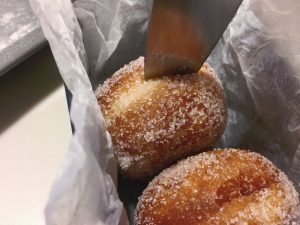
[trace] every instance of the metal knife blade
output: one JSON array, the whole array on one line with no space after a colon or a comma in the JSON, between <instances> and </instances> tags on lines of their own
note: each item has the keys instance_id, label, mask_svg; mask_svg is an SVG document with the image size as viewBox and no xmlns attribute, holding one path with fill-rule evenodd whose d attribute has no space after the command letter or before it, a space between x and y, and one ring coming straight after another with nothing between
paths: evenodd
<instances>
[{"instance_id":1,"label":"metal knife blade","mask_svg":"<svg viewBox=\"0 0 300 225\"><path fill-rule=\"evenodd\" d=\"M149 24L148 31L145 59L145 78L147 79L169 74L182 74L194 72L198 72L220 38L226 28L235 14L242 1L243 0L153 0L152 13Z\"/></svg>"}]
</instances>

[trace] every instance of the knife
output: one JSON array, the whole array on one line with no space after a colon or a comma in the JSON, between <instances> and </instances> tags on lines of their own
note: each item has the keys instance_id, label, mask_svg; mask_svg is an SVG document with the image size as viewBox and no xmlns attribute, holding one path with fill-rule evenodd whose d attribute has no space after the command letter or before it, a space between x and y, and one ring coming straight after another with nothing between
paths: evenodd
<instances>
[{"instance_id":1,"label":"knife","mask_svg":"<svg viewBox=\"0 0 300 225\"><path fill-rule=\"evenodd\" d=\"M148 28L147 40L145 58L145 79L171 74L183 74L187 73L198 72L205 61L222 35L224 31L234 16L242 1L243 0L153 0L152 12Z\"/></svg>"}]
</instances>

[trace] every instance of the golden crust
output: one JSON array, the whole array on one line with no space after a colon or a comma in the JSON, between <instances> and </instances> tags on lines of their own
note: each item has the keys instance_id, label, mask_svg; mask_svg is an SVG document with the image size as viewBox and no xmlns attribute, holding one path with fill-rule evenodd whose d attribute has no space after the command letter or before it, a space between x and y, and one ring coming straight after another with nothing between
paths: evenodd
<instances>
[{"instance_id":1,"label":"golden crust","mask_svg":"<svg viewBox=\"0 0 300 225\"><path fill-rule=\"evenodd\" d=\"M172 167L165 170L152 181L144 191L137 206L135 221L135 225L173 225L177 224L186 225L200 225L255 224L269 224L276 225L291 224L296 215L296 209L299 214L299 204L298 195L293 186L284 173L277 169L270 161L258 154L246 151L233 149L223 149L200 154L181 161Z\"/></svg>"},{"instance_id":2,"label":"golden crust","mask_svg":"<svg viewBox=\"0 0 300 225\"><path fill-rule=\"evenodd\" d=\"M100 87L96 91L97 99L107 124L107 128L111 135L116 149L116 153L121 171L126 176L132 178L140 178L154 175L174 162L186 156L201 152L206 148L215 144L223 131L226 123L226 103L221 83L207 64L203 66L198 74L193 74L170 76L145 81L143 76L144 66L144 59L141 57L118 71Z\"/></svg>"}]
</instances>

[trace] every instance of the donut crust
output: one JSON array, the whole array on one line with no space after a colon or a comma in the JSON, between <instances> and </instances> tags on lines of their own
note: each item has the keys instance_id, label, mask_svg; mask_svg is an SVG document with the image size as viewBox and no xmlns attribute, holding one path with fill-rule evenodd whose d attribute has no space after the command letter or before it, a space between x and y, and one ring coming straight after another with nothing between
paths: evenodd
<instances>
[{"instance_id":1,"label":"donut crust","mask_svg":"<svg viewBox=\"0 0 300 225\"><path fill-rule=\"evenodd\" d=\"M137 206L135 218L135 225L200 225L254 224L264 225L267 224L277 225L298 224L294 221L299 212L299 203L298 194L285 174L278 169L269 161L259 154L247 151L234 149L219 150L200 154L181 161L175 165L165 170L152 181L144 191Z\"/></svg>"},{"instance_id":2,"label":"donut crust","mask_svg":"<svg viewBox=\"0 0 300 225\"><path fill-rule=\"evenodd\" d=\"M144 59L141 57L122 68L96 90L97 100L106 121L107 127L116 150L116 155L121 173L125 176L134 179L149 177L155 175L163 169L182 158L201 152L212 146L217 142L225 127L227 115L225 95L221 83L209 65L205 64L197 74L173 75L148 80L144 80Z\"/></svg>"}]
</instances>

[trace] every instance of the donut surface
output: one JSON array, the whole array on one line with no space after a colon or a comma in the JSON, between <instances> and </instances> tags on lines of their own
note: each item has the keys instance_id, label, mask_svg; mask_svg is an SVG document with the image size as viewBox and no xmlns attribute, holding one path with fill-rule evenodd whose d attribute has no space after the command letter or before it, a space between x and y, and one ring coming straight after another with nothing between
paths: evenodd
<instances>
[{"instance_id":1,"label":"donut surface","mask_svg":"<svg viewBox=\"0 0 300 225\"><path fill-rule=\"evenodd\" d=\"M115 148L119 166L123 175L134 179L153 176L171 164L184 157L201 152L206 148L214 145L222 133L226 123L226 103L222 86L212 69L206 63L197 74L175 75L149 80L144 80L144 59L141 57L125 66L118 71L101 86L96 91L97 99L107 124L107 128L112 137Z\"/></svg>"},{"instance_id":2,"label":"donut surface","mask_svg":"<svg viewBox=\"0 0 300 225\"><path fill-rule=\"evenodd\" d=\"M293 221L299 211L299 205L298 194L285 174L278 169L269 161L261 155L247 151L232 149L227 149L223 150L217 150L200 154L186 159L179 162L175 165L165 170L150 182L140 198L137 206L135 218L135 225L224 225L231 224L267 225L299 224Z\"/></svg>"}]
</instances>

